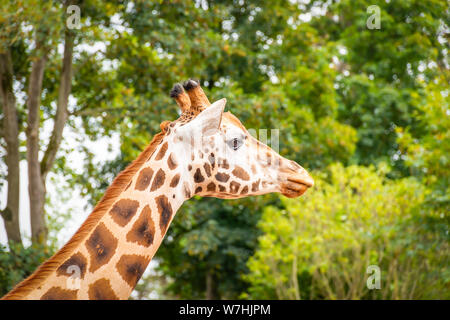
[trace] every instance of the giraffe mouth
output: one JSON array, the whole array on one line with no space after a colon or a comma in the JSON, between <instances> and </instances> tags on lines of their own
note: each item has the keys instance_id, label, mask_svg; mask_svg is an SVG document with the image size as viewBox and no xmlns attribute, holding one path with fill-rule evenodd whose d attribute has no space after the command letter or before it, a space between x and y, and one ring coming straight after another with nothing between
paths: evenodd
<instances>
[{"instance_id":1,"label":"giraffe mouth","mask_svg":"<svg viewBox=\"0 0 450 320\"><path fill-rule=\"evenodd\" d=\"M307 176L301 175L294 175L288 177L286 181L281 185L281 193L285 196L291 198L299 197L305 193L307 189L313 186L314 182L312 178L308 175Z\"/></svg>"}]
</instances>

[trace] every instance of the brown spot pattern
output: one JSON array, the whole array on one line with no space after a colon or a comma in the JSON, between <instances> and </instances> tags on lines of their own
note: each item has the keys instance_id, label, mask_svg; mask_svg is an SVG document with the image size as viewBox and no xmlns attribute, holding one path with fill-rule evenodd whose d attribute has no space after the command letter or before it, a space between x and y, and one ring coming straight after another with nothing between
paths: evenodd
<instances>
[{"instance_id":1,"label":"brown spot pattern","mask_svg":"<svg viewBox=\"0 0 450 320\"><path fill-rule=\"evenodd\" d=\"M211 168L209 164L207 163L205 163L204 166L205 173L206 173L209 178L211 175Z\"/></svg>"},{"instance_id":2,"label":"brown spot pattern","mask_svg":"<svg viewBox=\"0 0 450 320\"><path fill-rule=\"evenodd\" d=\"M154 223L151 217L151 209L147 204L144 208L136 221L131 229L128 233L126 237L127 241L134 242L138 243L138 244L143 246L148 247L152 244L154 239L155 229Z\"/></svg>"},{"instance_id":3,"label":"brown spot pattern","mask_svg":"<svg viewBox=\"0 0 450 320\"><path fill-rule=\"evenodd\" d=\"M88 295L90 300L120 300L114 292L108 279L103 278L96 281L89 286Z\"/></svg>"},{"instance_id":4,"label":"brown spot pattern","mask_svg":"<svg viewBox=\"0 0 450 320\"><path fill-rule=\"evenodd\" d=\"M132 218L135 214L139 206L139 202L135 200L127 199L122 199L120 200L114 204L113 208L110 210L110 214L115 222L122 227L124 227Z\"/></svg>"},{"instance_id":5,"label":"brown spot pattern","mask_svg":"<svg viewBox=\"0 0 450 320\"><path fill-rule=\"evenodd\" d=\"M242 189L241 194L247 194L248 192L248 186L246 186Z\"/></svg>"},{"instance_id":6,"label":"brown spot pattern","mask_svg":"<svg viewBox=\"0 0 450 320\"><path fill-rule=\"evenodd\" d=\"M230 184L230 192L234 194L236 194L238 191L240 187L240 184L234 181L233 180Z\"/></svg>"},{"instance_id":7,"label":"brown spot pattern","mask_svg":"<svg viewBox=\"0 0 450 320\"><path fill-rule=\"evenodd\" d=\"M195 191L196 194L201 192L202 191L202 187L200 186L196 188Z\"/></svg>"},{"instance_id":8,"label":"brown spot pattern","mask_svg":"<svg viewBox=\"0 0 450 320\"><path fill-rule=\"evenodd\" d=\"M163 170L161 169L159 169L156 174L153 181L150 191L154 191L161 187L164 183L165 179L165 174Z\"/></svg>"},{"instance_id":9,"label":"brown spot pattern","mask_svg":"<svg viewBox=\"0 0 450 320\"><path fill-rule=\"evenodd\" d=\"M174 188L175 187L177 186L180 180L180 174L176 174L172 179L170 183L170 187Z\"/></svg>"},{"instance_id":10,"label":"brown spot pattern","mask_svg":"<svg viewBox=\"0 0 450 320\"><path fill-rule=\"evenodd\" d=\"M226 188L224 186L220 185L219 186L219 191L221 192L225 192Z\"/></svg>"},{"instance_id":11,"label":"brown spot pattern","mask_svg":"<svg viewBox=\"0 0 450 320\"><path fill-rule=\"evenodd\" d=\"M164 235L173 213L172 208L169 202L167 197L164 195L160 195L162 196L159 196L155 199L160 217L160 221L159 223L161 231L161 234Z\"/></svg>"},{"instance_id":12,"label":"brown spot pattern","mask_svg":"<svg viewBox=\"0 0 450 320\"><path fill-rule=\"evenodd\" d=\"M194 176L194 181L198 183L203 182L204 180L204 178L199 168L197 168L195 173Z\"/></svg>"},{"instance_id":13,"label":"brown spot pattern","mask_svg":"<svg viewBox=\"0 0 450 320\"><path fill-rule=\"evenodd\" d=\"M90 264L89 271L92 272L96 271L99 268L109 262L116 250L118 241L106 227L104 223L100 223L93 232L86 242L86 247L90 255Z\"/></svg>"},{"instance_id":14,"label":"brown spot pattern","mask_svg":"<svg viewBox=\"0 0 450 320\"><path fill-rule=\"evenodd\" d=\"M168 158L168 161L167 162L170 169L171 170L175 169L178 165L172 153L171 153Z\"/></svg>"},{"instance_id":15,"label":"brown spot pattern","mask_svg":"<svg viewBox=\"0 0 450 320\"><path fill-rule=\"evenodd\" d=\"M259 178L256 182L252 183L252 192L255 192L259 190L260 179Z\"/></svg>"},{"instance_id":16,"label":"brown spot pattern","mask_svg":"<svg viewBox=\"0 0 450 320\"><path fill-rule=\"evenodd\" d=\"M214 192L216 190L216 186L215 183L212 182L208 184L207 187L207 191Z\"/></svg>"},{"instance_id":17,"label":"brown spot pattern","mask_svg":"<svg viewBox=\"0 0 450 320\"><path fill-rule=\"evenodd\" d=\"M129 284L130 287L134 288L140 278L144 272L149 262L149 259L143 256L132 254L134 255L123 255L117 263L116 268L123 279L125 281Z\"/></svg>"},{"instance_id":18,"label":"brown spot pattern","mask_svg":"<svg viewBox=\"0 0 450 320\"><path fill-rule=\"evenodd\" d=\"M168 143L166 142L164 142L155 158L155 160L161 160L164 156L168 148Z\"/></svg>"},{"instance_id":19,"label":"brown spot pattern","mask_svg":"<svg viewBox=\"0 0 450 320\"><path fill-rule=\"evenodd\" d=\"M224 173L217 173L215 176L216 179L221 182L227 182L229 180L230 176L228 174Z\"/></svg>"},{"instance_id":20,"label":"brown spot pattern","mask_svg":"<svg viewBox=\"0 0 450 320\"><path fill-rule=\"evenodd\" d=\"M51 287L45 294L41 296L40 300L76 300L77 298L77 290L69 290L63 289L59 287Z\"/></svg>"},{"instance_id":21,"label":"brown spot pattern","mask_svg":"<svg viewBox=\"0 0 450 320\"><path fill-rule=\"evenodd\" d=\"M222 159L220 162L219 166L225 169L229 169L229 164L226 159Z\"/></svg>"},{"instance_id":22,"label":"brown spot pattern","mask_svg":"<svg viewBox=\"0 0 450 320\"><path fill-rule=\"evenodd\" d=\"M87 259L79 252L78 252L74 254L61 265L60 266L56 271L57 275L64 276L74 276L74 274L71 269L73 265L78 267L80 271L80 275L81 279L83 279L86 271L87 261Z\"/></svg>"},{"instance_id":23,"label":"brown spot pattern","mask_svg":"<svg viewBox=\"0 0 450 320\"><path fill-rule=\"evenodd\" d=\"M272 163L272 157L271 153L267 152L266 153L266 158L267 166L270 166Z\"/></svg>"},{"instance_id":24,"label":"brown spot pattern","mask_svg":"<svg viewBox=\"0 0 450 320\"><path fill-rule=\"evenodd\" d=\"M250 178L250 177L246 171L242 168L239 166L235 166L234 170L232 172L233 175L241 179L242 180L248 181Z\"/></svg>"},{"instance_id":25,"label":"brown spot pattern","mask_svg":"<svg viewBox=\"0 0 450 320\"><path fill-rule=\"evenodd\" d=\"M142 169L138 177L135 188L138 190L143 191L147 188L150 183L151 179L153 175L153 170L150 168L146 168Z\"/></svg>"}]
</instances>

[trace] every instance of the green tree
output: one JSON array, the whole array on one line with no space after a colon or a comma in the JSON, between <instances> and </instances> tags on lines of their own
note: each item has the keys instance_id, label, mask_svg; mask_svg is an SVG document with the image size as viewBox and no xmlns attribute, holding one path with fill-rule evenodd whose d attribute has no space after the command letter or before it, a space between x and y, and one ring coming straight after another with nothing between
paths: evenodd
<instances>
[{"instance_id":1,"label":"green tree","mask_svg":"<svg viewBox=\"0 0 450 320\"><path fill-rule=\"evenodd\" d=\"M31 237L33 242L46 244L48 233L45 210L46 188L47 175L54 169L54 163L61 160L56 157L63 140L63 131L70 115L69 104L74 70L78 71L85 61L79 61L73 65L75 47L88 39L83 38L82 34L94 34L89 40L98 39L105 34L98 25L105 25L105 15L113 13L110 5L102 5L97 1L44 1L31 0L27 1L7 1L0 10L0 22L1 26L0 37L0 103L2 115L1 146L5 149L6 179L8 187L8 198L6 207L2 212L9 240L21 242L21 237L18 220L19 206L19 162L25 158L27 162L29 199L30 203ZM84 14L80 22L81 29L70 27L68 21L70 13L67 8L75 4ZM44 122L52 128L49 137L43 137ZM92 24L87 23L88 15ZM87 57L82 55L81 60ZM21 134L25 134L25 140Z\"/></svg>"},{"instance_id":2,"label":"green tree","mask_svg":"<svg viewBox=\"0 0 450 320\"><path fill-rule=\"evenodd\" d=\"M357 130L358 139L354 162L366 165L380 161L386 161L398 170L397 174L407 175L396 138L396 128L408 126L412 132L421 129L414 115L418 108L415 98L417 94L421 95L426 84L443 75L448 83L448 42L444 33L448 28L448 3L442 0L424 1L417 0L399 1L355 1L345 0L326 5L325 1L314 2L314 6L325 6L326 13L312 20L310 24L329 44L333 43L336 49L333 63L339 72L335 84L337 89L339 117L340 122L348 124ZM375 4L380 10L380 29L369 29L366 24L371 14L366 8Z\"/></svg>"},{"instance_id":3,"label":"green tree","mask_svg":"<svg viewBox=\"0 0 450 320\"><path fill-rule=\"evenodd\" d=\"M109 1L81 0L81 29L67 31L65 25L67 2L29 0L21 2L9 1L0 10L0 136L0 146L7 169L0 173L0 187L8 183L8 201L2 213L10 240L20 240L18 221L19 160L28 158L32 167L30 183L39 184L37 200L45 199L45 177L50 172L61 173L70 188L78 187L91 204L96 203L115 176L145 148L163 120L177 119L179 109L167 95L173 84L191 77L198 78L211 100L227 97L229 109L250 129L261 130L279 129L280 154L316 171L318 175L332 163L368 165L386 162L393 168L381 185L370 185L372 171L365 172L369 185L385 192L384 183L392 187L402 202L402 185L407 181L426 193L424 205L418 204L413 222L401 226L421 226L410 238L402 231L405 241L423 242L421 237L436 239L436 245L443 245L448 234L448 117L448 37L444 34L448 26L448 5L444 0L372 1L236 1L155 1L133 0ZM273 287L262 288L241 278L249 271L247 261L257 248L257 237L268 232L258 222L265 206L271 205L274 213L297 208L275 194L258 198L227 201L212 199L194 199L181 209L156 257L162 285L170 297L197 298L238 298L243 291L255 296L276 296ZM120 155L111 161L99 164L83 139L94 140L115 134L120 135ZM300 297L325 298L323 287L317 288L318 278L307 271L299 276L299 287L321 290L319 294L301 288ZM374 4L380 7L381 29L369 30L366 25L368 17L367 7ZM35 213L40 227L33 228L36 235L45 225L56 230L54 217L43 218L40 204ZM76 171L65 157L77 151L84 156L82 172ZM76 149L66 141L63 126L76 133L80 146ZM140 297L154 289L143 278L137 289ZM47 138L43 135L44 124L54 124L55 134ZM436 297L440 291L438 284L435 293L417 289L419 297ZM74 48L67 56L61 51L63 43ZM345 243L336 241L332 249L338 252ZM290 289L278 296L298 297ZM386 297L399 297L400 292L386 292ZM396 238L386 239L397 249ZM24 135L27 128L39 135ZM373 200L374 194L364 189L368 198ZM394 220L384 220L386 229L388 223L399 224ZM425 259L441 259L440 253ZM315 196L315 192L307 192L308 200ZM72 68L62 68L70 59ZM348 238L360 236L357 229ZM395 180L414 175L412 180ZM385 258L397 261L394 254ZM343 169L338 173L346 176L348 172ZM366 299L378 296L363 294ZM69 95L74 103L67 103Z\"/></svg>"},{"instance_id":4,"label":"green tree","mask_svg":"<svg viewBox=\"0 0 450 320\"><path fill-rule=\"evenodd\" d=\"M0 296L2 296L9 292L16 284L33 273L39 266L42 263L52 255L56 248L52 246L39 244L34 243L26 248L24 248L20 242L10 242L8 248L0 245Z\"/></svg>"},{"instance_id":5,"label":"green tree","mask_svg":"<svg viewBox=\"0 0 450 320\"><path fill-rule=\"evenodd\" d=\"M248 263L250 272L245 278L251 283L251 287L243 297L258 299L432 299L448 298L448 265L449 261L447 235L436 230L432 231L421 223L423 215L434 215L429 210L423 211L422 207L429 191L414 178L406 178L393 181L386 178L387 168L381 165L378 169L371 167L332 165L327 172L316 178L315 191L308 193L302 200L282 199L285 208L269 207L265 210L259 225L264 233L260 238L258 250ZM368 276L366 268L371 265L377 265L381 271L381 289L369 290L366 283Z\"/></svg>"}]
</instances>

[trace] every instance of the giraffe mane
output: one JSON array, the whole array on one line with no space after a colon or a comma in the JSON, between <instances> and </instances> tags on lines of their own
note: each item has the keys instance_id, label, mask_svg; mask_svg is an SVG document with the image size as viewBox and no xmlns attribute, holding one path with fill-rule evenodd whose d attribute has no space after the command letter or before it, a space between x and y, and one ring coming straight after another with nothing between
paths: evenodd
<instances>
[{"instance_id":1,"label":"giraffe mane","mask_svg":"<svg viewBox=\"0 0 450 320\"><path fill-rule=\"evenodd\" d=\"M43 263L35 272L21 282L0 300L12 300L22 298L46 280L48 276L62 264L85 238L89 235L99 221L105 214L109 208L113 205L115 200L127 186L130 180L139 169L152 155L157 147L165 136L167 126L169 122L164 122L160 124L162 131L155 135L151 142L139 156L121 172L116 177L106 191L102 198L95 207L92 212L83 223L78 230L66 244L50 258Z\"/></svg>"}]
</instances>

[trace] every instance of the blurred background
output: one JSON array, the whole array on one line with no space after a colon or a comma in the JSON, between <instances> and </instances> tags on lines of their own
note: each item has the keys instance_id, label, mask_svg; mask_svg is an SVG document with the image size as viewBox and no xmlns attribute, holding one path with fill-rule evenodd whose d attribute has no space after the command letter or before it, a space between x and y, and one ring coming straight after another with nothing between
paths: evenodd
<instances>
[{"instance_id":1,"label":"blurred background","mask_svg":"<svg viewBox=\"0 0 450 320\"><path fill-rule=\"evenodd\" d=\"M164 120L176 120L179 110L168 94L173 84L191 78L199 79L211 101L227 97L227 107L250 129L279 129L279 153L303 165L314 177L316 185L300 198L291 199L275 194L238 200L189 199L177 214L160 249L130 298L135 299L450 299L449 241L450 123L449 92L449 6L446 0L322 1L318 0L264 1L139 1L86 1L1 0L0 13L0 297L27 275L71 238L115 176L145 148ZM379 269L380 281L375 289L366 283L373 274L369 265Z\"/></svg>"}]
</instances>

